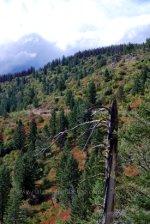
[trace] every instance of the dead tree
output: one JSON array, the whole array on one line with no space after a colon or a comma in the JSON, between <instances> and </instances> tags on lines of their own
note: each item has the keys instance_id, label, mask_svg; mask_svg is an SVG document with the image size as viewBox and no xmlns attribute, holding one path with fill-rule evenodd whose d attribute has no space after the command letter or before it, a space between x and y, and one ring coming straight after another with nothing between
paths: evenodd
<instances>
[{"instance_id":1,"label":"dead tree","mask_svg":"<svg viewBox=\"0 0 150 224\"><path fill-rule=\"evenodd\" d=\"M109 110L108 127L108 137L107 141L108 147L107 145L106 164L105 183L104 203L104 208L103 213L102 224L109 224L113 223L114 211L115 190L116 175L117 159L117 145L118 139L117 139L118 119L118 114L117 103L115 99L112 103L111 109Z\"/></svg>"}]
</instances>

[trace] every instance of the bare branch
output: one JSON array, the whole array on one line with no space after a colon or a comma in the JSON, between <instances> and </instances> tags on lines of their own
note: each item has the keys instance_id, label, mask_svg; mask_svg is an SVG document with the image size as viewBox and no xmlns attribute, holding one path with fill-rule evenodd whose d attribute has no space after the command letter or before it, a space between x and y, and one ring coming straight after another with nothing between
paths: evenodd
<instances>
[{"instance_id":1,"label":"bare branch","mask_svg":"<svg viewBox=\"0 0 150 224\"><path fill-rule=\"evenodd\" d=\"M105 144L100 144L92 147L93 148L99 148L104 149L108 146Z\"/></svg>"},{"instance_id":2,"label":"bare branch","mask_svg":"<svg viewBox=\"0 0 150 224\"><path fill-rule=\"evenodd\" d=\"M95 129L98 125L98 123L96 123L92 129L92 130L83 148L83 151L85 151L85 149L86 149L91 137L92 137L93 133L94 133Z\"/></svg>"},{"instance_id":3,"label":"bare branch","mask_svg":"<svg viewBox=\"0 0 150 224\"><path fill-rule=\"evenodd\" d=\"M87 111L89 111L90 113L90 111L98 109L97 111L105 111L109 112L110 110L110 108L103 106L95 105L97 106L94 106L88 109Z\"/></svg>"},{"instance_id":4,"label":"bare branch","mask_svg":"<svg viewBox=\"0 0 150 224\"><path fill-rule=\"evenodd\" d=\"M68 133L69 132L73 131L79 128L80 127L81 127L88 124L92 124L96 123L101 124L102 127L107 127L107 122L103 120L97 120L99 119L95 120L94 120L81 123L77 125L72 128L64 130L65 131L60 132L56 135L55 135L53 139L54 139L52 144L49 145L51 146L46 147L41 149L39 153L35 155L39 155L40 153L44 153L54 145L60 137ZM49 137L48 139L50 139ZM93 128L92 129L93 131Z\"/></svg>"}]
</instances>

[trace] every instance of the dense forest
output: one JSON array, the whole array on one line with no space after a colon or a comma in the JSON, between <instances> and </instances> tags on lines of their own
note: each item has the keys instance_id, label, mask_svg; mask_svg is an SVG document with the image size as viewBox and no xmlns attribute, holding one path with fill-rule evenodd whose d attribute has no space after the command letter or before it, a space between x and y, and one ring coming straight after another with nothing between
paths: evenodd
<instances>
[{"instance_id":1,"label":"dense forest","mask_svg":"<svg viewBox=\"0 0 150 224\"><path fill-rule=\"evenodd\" d=\"M150 165L150 38L144 44L132 44L113 46L79 52L72 56L54 60L38 70L31 67L29 70L13 74L6 74L0 77L0 224L52 224L57 223L83 224L102 223L104 198L106 166L105 162L107 146L107 130L108 112L99 108L109 109L113 100L117 100L119 116L118 133L118 148L117 171L115 195L114 223L133 224L150 224L150 199L149 195Z\"/></svg>"}]
</instances>

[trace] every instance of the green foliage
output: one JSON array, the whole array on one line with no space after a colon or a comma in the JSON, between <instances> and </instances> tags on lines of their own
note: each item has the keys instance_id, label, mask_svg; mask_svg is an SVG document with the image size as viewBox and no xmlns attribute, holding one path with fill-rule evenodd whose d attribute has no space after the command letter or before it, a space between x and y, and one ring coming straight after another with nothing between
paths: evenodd
<instances>
[{"instance_id":1,"label":"green foliage","mask_svg":"<svg viewBox=\"0 0 150 224\"><path fill-rule=\"evenodd\" d=\"M57 121L57 133L63 132L68 126L68 122L64 112L64 109L62 109L58 112ZM59 137L57 141L57 142L59 146L59 147L63 147L65 139L65 136L63 135Z\"/></svg>"},{"instance_id":2,"label":"green foliage","mask_svg":"<svg viewBox=\"0 0 150 224\"><path fill-rule=\"evenodd\" d=\"M106 88L105 93L104 91L105 96L107 96L112 95L112 89L110 88Z\"/></svg>"},{"instance_id":3,"label":"green foliage","mask_svg":"<svg viewBox=\"0 0 150 224\"><path fill-rule=\"evenodd\" d=\"M119 102L120 102L124 101L125 97L125 94L124 89L122 85L120 85L117 91L117 98Z\"/></svg>"},{"instance_id":4,"label":"green foliage","mask_svg":"<svg viewBox=\"0 0 150 224\"><path fill-rule=\"evenodd\" d=\"M26 197L27 191L32 191L34 187L34 183L36 175L36 172L37 164L34 157L34 153L30 150L28 152L24 154L20 153L20 154L17 159L14 169L14 177L13 175L14 184L16 191L21 195Z\"/></svg>"},{"instance_id":5,"label":"green foliage","mask_svg":"<svg viewBox=\"0 0 150 224\"><path fill-rule=\"evenodd\" d=\"M0 157L2 154L4 149L4 145L3 140L2 131L0 131Z\"/></svg>"},{"instance_id":6,"label":"green foliage","mask_svg":"<svg viewBox=\"0 0 150 224\"><path fill-rule=\"evenodd\" d=\"M1 165L0 170L0 222L3 223L4 217L4 216L6 209L8 201L9 191L10 193L11 183L10 172L8 168L6 167Z\"/></svg>"},{"instance_id":7,"label":"green foliage","mask_svg":"<svg viewBox=\"0 0 150 224\"><path fill-rule=\"evenodd\" d=\"M18 223L23 224L27 224L27 217L24 210L20 208L21 203L21 199L19 194L14 190L16 189L12 189L10 193L8 204L4 219L4 224L14 224Z\"/></svg>"},{"instance_id":8,"label":"green foliage","mask_svg":"<svg viewBox=\"0 0 150 224\"><path fill-rule=\"evenodd\" d=\"M139 93L143 95L145 91L145 87L146 87L145 85L148 78L149 80L150 76L150 70L146 65L141 71L140 76L139 74L135 80L134 86L132 92L134 94L135 94Z\"/></svg>"},{"instance_id":9,"label":"green foliage","mask_svg":"<svg viewBox=\"0 0 150 224\"><path fill-rule=\"evenodd\" d=\"M54 108L51 113L51 115L49 123L50 133L52 137L54 137L56 133L56 111Z\"/></svg>"},{"instance_id":10,"label":"green foliage","mask_svg":"<svg viewBox=\"0 0 150 224\"><path fill-rule=\"evenodd\" d=\"M87 99L90 104L95 104L96 102L96 87L94 82L92 81L88 84L87 91Z\"/></svg>"},{"instance_id":11,"label":"green foliage","mask_svg":"<svg viewBox=\"0 0 150 224\"><path fill-rule=\"evenodd\" d=\"M149 125L150 119L150 108L149 103L143 103L139 108L136 113L132 113L132 122L123 135L124 137L121 141L121 149L122 163L129 165L129 163L134 167L140 171L140 175L133 177L128 178L122 176L119 181L122 185L118 186L117 197L117 204L121 209L123 205L124 212L126 212L126 219L132 223L140 223L147 224L150 217L149 215L150 205L150 199L148 195L150 182L149 181L150 178L149 173L149 168L150 160L149 162L150 154L149 148L150 142L150 129ZM121 216L119 220L123 220L123 216Z\"/></svg>"},{"instance_id":12,"label":"green foliage","mask_svg":"<svg viewBox=\"0 0 150 224\"><path fill-rule=\"evenodd\" d=\"M78 165L77 161L74 159L70 152L70 145L68 141L67 141L61 158L59 167L57 171L57 176L59 187L59 195L62 203L67 207L69 206L70 207L73 201L75 196L76 196L78 183L79 176Z\"/></svg>"},{"instance_id":13,"label":"green foliage","mask_svg":"<svg viewBox=\"0 0 150 224\"><path fill-rule=\"evenodd\" d=\"M99 203L103 201L103 186L102 182L101 175L103 176L104 175L104 171L103 164L100 165L100 160L101 156L95 152L92 153L92 154L86 162L86 165L80 180L76 198L74 200L73 204L71 208L71 223L84 223L85 220L88 224L88 222L93 213L93 206L97 208L97 202L99 199ZM99 184L99 191L95 192L97 188L98 182Z\"/></svg>"},{"instance_id":14,"label":"green foliage","mask_svg":"<svg viewBox=\"0 0 150 224\"><path fill-rule=\"evenodd\" d=\"M40 207L41 207L42 212L46 211L52 204L51 202L46 202L42 203Z\"/></svg>"},{"instance_id":15,"label":"green foliage","mask_svg":"<svg viewBox=\"0 0 150 224\"><path fill-rule=\"evenodd\" d=\"M16 149L18 149L22 151L24 150L25 142L25 135L24 126L21 120L20 119L17 123L17 125L14 135L14 141Z\"/></svg>"},{"instance_id":16,"label":"green foliage","mask_svg":"<svg viewBox=\"0 0 150 224\"><path fill-rule=\"evenodd\" d=\"M70 89L68 90L67 90L65 98L66 105L67 105L72 109L74 105L74 99L72 91Z\"/></svg>"},{"instance_id":17,"label":"green foliage","mask_svg":"<svg viewBox=\"0 0 150 224\"><path fill-rule=\"evenodd\" d=\"M149 49L150 47L150 38L147 38L146 41L146 45Z\"/></svg>"},{"instance_id":18,"label":"green foliage","mask_svg":"<svg viewBox=\"0 0 150 224\"><path fill-rule=\"evenodd\" d=\"M111 80L112 80L112 75L110 71L106 68L103 75L105 81L107 82Z\"/></svg>"},{"instance_id":19,"label":"green foliage","mask_svg":"<svg viewBox=\"0 0 150 224\"><path fill-rule=\"evenodd\" d=\"M29 149L30 149L34 150L35 148L35 144L37 136L37 126L35 120L36 119L32 119L31 123L30 124L28 137Z\"/></svg>"}]
</instances>

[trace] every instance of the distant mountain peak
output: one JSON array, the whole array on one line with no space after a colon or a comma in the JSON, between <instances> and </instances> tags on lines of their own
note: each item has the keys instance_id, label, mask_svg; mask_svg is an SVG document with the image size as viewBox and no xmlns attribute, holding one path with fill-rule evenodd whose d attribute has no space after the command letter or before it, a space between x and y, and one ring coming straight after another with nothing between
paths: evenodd
<instances>
[{"instance_id":1,"label":"distant mountain peak","mask_svg":"<svg viewBox=\"0 0 150 224\"><path fill-rule=\"evenodd\" d=\"M0 74L4 74L14 72L18 72L24 69L27 69L32 66L36 68L37 68L41 67L53 59L63 56L63 52L55 46L55 44L48 41L39 35L35 33L31 33L31 34L23 36L19 41L15 42L9 43L9 45L3 45L2 49L3 49L0 53Z\"/></svg>"}]
</instances>

